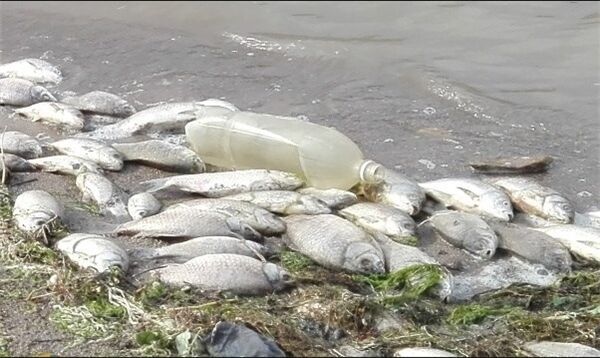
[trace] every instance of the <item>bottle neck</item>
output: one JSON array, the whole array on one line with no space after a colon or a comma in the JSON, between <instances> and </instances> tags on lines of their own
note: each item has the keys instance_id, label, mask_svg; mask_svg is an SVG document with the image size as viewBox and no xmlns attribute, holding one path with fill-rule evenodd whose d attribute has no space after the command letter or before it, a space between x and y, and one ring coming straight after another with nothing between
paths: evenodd
<instances>
[{"instance_id":1,"label":"bottle neck","mask_svg":"<svg viewBox=\"0 0 600 358\"><path fill-rule=\"evenodd\" d=\"M377 163L372 160L366 160L361 163L359 170L359 176L360 180L364 183L375 184L383 181L384 177L384 167L380 164Z\"/></svg>"}]
</instances>

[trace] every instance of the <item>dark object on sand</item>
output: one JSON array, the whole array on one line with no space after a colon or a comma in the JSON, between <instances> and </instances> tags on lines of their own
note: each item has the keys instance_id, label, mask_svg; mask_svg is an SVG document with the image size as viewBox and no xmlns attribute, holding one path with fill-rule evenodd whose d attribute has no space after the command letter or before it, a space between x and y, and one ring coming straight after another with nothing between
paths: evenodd
<instances>
[{"instance_id":1,"label":"dark object on sand","mask_svg":"<svg viewBox=\"0 0 600 358\"><path fill-rule=\"evenodd\" d=\"M499 158L485 161L468 163L475 172L486 174L524 174L545 172L553 161L553 158L549 156L540 155L538 156L531 156L513 157Z\"/></svg>"},{"instance_id":2,"label":"dark object on sand","mask_svg":"<svg viewBox=\"0 0 600 358\"><path fill-rule=\"evenodd\" d=\"M285 353L279 348L275 342L242 325L239 325L224 321L216 324L211 333L205 340L207 350L212 357L286 357Z\"/></svg>"}]
</instances>

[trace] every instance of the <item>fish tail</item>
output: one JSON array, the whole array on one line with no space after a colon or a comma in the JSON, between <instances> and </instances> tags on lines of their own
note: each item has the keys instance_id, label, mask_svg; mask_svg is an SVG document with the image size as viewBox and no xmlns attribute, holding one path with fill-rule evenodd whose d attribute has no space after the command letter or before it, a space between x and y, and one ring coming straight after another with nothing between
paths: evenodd
<instances>
[{"instance_id":1,"label":"fish tail","mask_svg":"<svg viewBox=\"0 0 600 358\"><path fill-rule=\"evenodd\" d=\"M154 179L146 181L139 183L139 188L140 186L141 191L150 192L154 192L162 190L169 187L171 185L169 182L169 178L161 178L157 179Z\"/></svg>"}]
</instances>

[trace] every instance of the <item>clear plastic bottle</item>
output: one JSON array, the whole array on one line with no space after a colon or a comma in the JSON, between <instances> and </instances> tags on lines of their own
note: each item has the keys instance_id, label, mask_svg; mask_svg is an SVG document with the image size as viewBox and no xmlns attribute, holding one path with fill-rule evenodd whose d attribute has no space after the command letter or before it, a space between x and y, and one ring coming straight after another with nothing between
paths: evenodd
<instances>
[{"instance_id":1,"label":"clear plastic bottle","mask_svg":"<svg viewBox=\"0 0 600 358\"><path fill-rule=\"evenodd\" d=\"M373 183L381 180L382 166L370 160L365 160L361 151L349 138L332 128L322 126L290 117L238 111L220 115L207 115L187 124L185 128L186 137L193 150L207 163L218 166L239 169L259 168L286 171L301 175L306 181L308 186L319 188L335 188L347 190L359 182Z\"/></svg>"}]
</instances>

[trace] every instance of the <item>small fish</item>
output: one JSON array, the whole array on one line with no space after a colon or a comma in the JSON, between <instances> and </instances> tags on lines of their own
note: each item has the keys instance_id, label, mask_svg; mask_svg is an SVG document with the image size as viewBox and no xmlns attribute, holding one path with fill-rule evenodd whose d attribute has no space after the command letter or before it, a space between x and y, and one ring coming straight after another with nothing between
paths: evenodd
<instances>
[{"instance_id":1,"label":"small fish","mask_svg":"<svg viewBox=\"0 0 600 358\"><path fill-rule=\"evenodd\" d=\"M347 207L339 211L338 214L362 228L371 233L380 233L388 236L396 241L401 241L408 237L414 237L416 228L415 222L408 214L401 210L394 207L378 203L361 202Z\"/></svg>"},{"instance_id":2,"label":"small fish","mask_svg":"<svg viewBox=\"0 0 600 358\"><path fill-rule=\"evenodd\" d=\"M309 195L305 195L298 192L279 190L266 191L257 191L238 194L224 197L225 199L248 202L274 213L286 215L299 214L304 214L311 215L332 213L325 203L313 196Z\"/></svg>"},{"instance_id":3,"label":"small fish","mask_svg":"<svg viewBox=\"0 0 600 358\"><path fill-rule=\"evenodd\" d=\"M403 348L398 350L394 352L393 357L457 357L457 355L443 350L427 347L412 347L410 348Z\"/></svg>"},{"instance_id":4,"label":"small fish","mask_svg":"<svg viewBox=\"0 0 600 358\"><path fill-rule=\"evenodd\" d=\"M520 226L506 223L490 221L491 226L499 236L499 247L515 254L531 262L541 264L547 268L562 273L570 273L572 262L569 250L556 240L546 234Z\"/></svg>"},{"instance_id":5,"label":"small fish","mask_svg":"<svg viewBox=\"0 0 600 358\"><path fill-rule=\"evenodd\" d=\"M149 216L153 215L159 212L162 206L161 202L156 199L152 194L148 193L139 193L130 197L127 205L128 211L132 219L135 220L143 218Z\"/></svg>"},{"instance_id":6,"label":"small fish","mask_svg":"<svg viewBox=\"0 0 600 358\"><path fill-rule=\"evenodd\" d=\"M572 222L574 217L574 210L572 205L569 200L553 189L543 186L531 179L522 177L501 177L499 178L487 178L485 181L502 189L508 194L515 208L523 212L541 217L548 220L566 224Z\"/></svg>"},{"instance_id":7,"label":"small fish","mask_svg":"<svg viewBox=\"0 0 600 358\"><path fill-rule=\"evenodd\" d=\"M195 193L214 198L237 194L245 192L271 190L293 190L303 185L303 181L295 174L273 170L268 170L258 169L256 170L241 170L225 172L208 173L174 176L151 180L140 183L143 191L153 192L169 188L177 189L181 191Z\"/></svg>"},{"instance_id":8,"label":"small fish","mask_svg":"<svg viewBox=\"0 0 600 358\"><path fill-rule=\"evenodd\" d=\"M261 261L247 256L232 254L210 254L197 257L182 264L173 264L156 270L160 280L166 284L176 286L189 285L207 291L225 291L239 295L266 295L281 290L292 282L291 276L282 268L275 264Z\"/></svg>"},{"instance_id":9,"label":"small fish","mask_svg":"<svg viewBox=\"0 0 600 358\"><path fill-rule=\"evenodd\" d=\"M345 219L329 214L320 215L295 215L286 217L287 231L284 241L288 247L309 257L316 262L325 267L356 273L364 274L385 273L385 262L381 250L369 235Z\"/></svg>"},{"instance_id":10,"label":"small fish","mask_svg":"<svg viewBox=\"0 0 600 358\"><path fill-rule=\"evenodd\" d=\"M149 140L147 141L128 143L113 143L111 146L122 154L124 160L137 162L160 169L173 172L190 173L201 173L205 171L205 164L192 150L183 146L173 144L160 140Z\"/></svg>"},{"instance_id":11,"label":"small fish","mask_svg":"<svg viewBox=\"0 0 600 358\"><path fill-rule=\"evenodd\" d=\"M43 150L38 140L24 133L16 131L6 131L3 136L0 133L0 138L1 144L5 153L10 153L27 159L36 158L42 155Z\"/></svg>"},{"instance_id":12,"label":"small fish","mask_svg":"<svg viewBox=\"0 0 600 358\"><path fill-rule=\"evenodd\" d=\"M103 169L115 171L120 171L124 166L121 154L112 147L96 140L83 138L67 138L51 143L51 144L57 151L63 154L83 159L95 163Z\"/></svg>"},{"instance_id":13,"label":"small fish","mask_svg":"<svg viewBox=\"0 0 600 358\"><path fill-rule=\"evenodd\" d=\"M429 221L438 233L449 243L457 247L462 248L479 257L486 259L493 257L498 246L498 238L495 232L486 222L476 215L467 213L446 210L434 213L430 218Z\"/></svg>"},{"instance_id":14,"label":"small fish","mask_svg":"<svg viewBox=\"0 0 600 358\"><path fill-rule=\"evenodd\" d=\"M56 101L56 98L45 88L25 79L15 78L2 78L0 81L0 105L27 106L40 102L45 102Z\"/></svg>"},{"instance_id":15,"label":"small fish","mask_svg":"<svg viewBox=\"0 0 600 358\"><path fill-rule=\"evenodd\" d=\"M145 237L158 238L189 238L205 236L233 236L256 241L262 241L262 236L250 226L246 223L235 217L230 216L229 214L218 211L208 211L201 209L183 207L164 211L154 215L122 224L113 233L120 235L134 235L134 237L147 238Z\"/></svg>"},{"instance_id":16,"label":"small fish","mask_svg":"<svg viewBox=\"0 0 600 358\"><path fill-rule=\"evenodd\" d=\"M19 195L15 200L13 208L13 219L19 229L23 231L32 233L38 230L55 218L62 219L64 212L64 206L49 193L41 190L30 190Z\"/></svg>"},{"instance_id":17,"label":"small fish","mask_svg":"<svg viewBox=\"0 0 600 358\"><path fill-rule=\"evenodd\" d=\"M305 188L301 188L296 191L302 194L310 195L324 202L329 208L334 209L341 209L348 206L352 205L358 202L357 195L349 191L337 189L319 189L312 187L307 187Z\"/></svg>"},{"instance_id":18,"label":"small fish","mask_svg":"<svg viewBox=\"0 0 600 358\"><path fill-rule=\"evenodd\" d=\"M125 250L114 242L105 238L101 235L82 233L73 233L58 241L55 245L57 249L67 256L71 260L79 266L85 269L90 267L100 273L107 272L113 267L118 267L125 273L129 266L129 256Z\"/></svg>"},{"instance_id":19,"label":"small fish","mask_svg":"<svg viewBox=\"0 0 600 358\"><path fill-rule=\"evenodd\" d=\"M36 167L31 164L25 159L19 156L13 154L5 153L3 159L6 166L11 172L31 172L36 171Z\"/></svg>"},{"instance_id":20,"label":"small fish","mask_svg":"<svg viewBox=\"0 0 600 358\"><path fill-rule=\"evenodd\" d=\"M4 77L25 79L37 83L50 83L57 84L62 81L62 75L60 70L55 66L43 60L32 58L28 58L0 65L0 77Z\"/></svg>"},{"instance_id":21,"label":"small fish","mask_svg":"<svg viewBox=\"0 0 600 358\"><path fill-rule=\"evenodd\" d=\"M128 117L136 113L135 108L120 97L111 93L100 91L93 91L76 97L69 97L62 100L62 101L75 107L82 111L121 117Z\"/></svg>"},{"instance_id":22,"label":"small fish","mask_svg":"<svg viewBox=\"0 0 600 358\"><path fill-rule=\"evenodd\" d=\"M127 208L127 196L125 192L101 174L88 172L77 175L76 180L76 185L83 194L82 199L85 202L92 202L96 203L104 215L111 215L122 220L129 220Z\"/></svg>"},{"instance_id":23,"label":"small fish","mask_svg":"<svg viewBox=\"0 0 600 358\"><path fill-rule=\"evenodd\" d=\"M56 102L40 102L30 106L16 109L15 113L21 115L34 121L40 121L52 124L67 126L79 130L83 129L85 120L83 114L77 109L67 104Z\"/></svg>"},{"instance_id":24,"label":"small fish","mask_svg":"<svg viewBox=\"0 0 600 358\"><path fill-rule=\"evenodd\" d=\"M83 159L65 155L57 155L55 156L51 156L33 159L29 159L29 163L33 165L38 169L44 172L63 174L76 176L82 173L90 172L91 173L101 173L102 169L96 164L90 161Z\"/></svg>"},{"instance_id":25,"label":"small fish","mask_svg":"<svg viewBox=\"0 0 600 358\"><path fill-rule=\"evenodd\" d=\"M417 183L395 171L386 168L383 172L383 181L376 184L363 184L360 189L362 193L368 200L389 205L403 211L412 216L417 214L420 210L426 198L424 191Z\"/></svg>"},{"instance_id":26,"label":"small fish","mask_svg":"<svg viewBox=\"0 0 600 358\"><path fill-rule=\"evenodd\" d=\"M200 210L211 211L217 210L224 214L234 217L246 223L254 229L261 233L268 235L276 235L285 232L286 228L285 224L282 219L270 212L260 207L248 202L223 199L208 199L197 199L183 202L170 206L165 210L170 210L186 208L192 208Z\"/></svg>"},{"instance_id":27,"label":"small fish","mask_svg":"<svg viewBox=\"0 0 600 358\"><path fill-rule=\"evenodd\" d=\"M549 235L557 240L571 251L572 253L589 260L600 262L600 229L589 227L582 227L570 224L561 224L551 226L533 229Z\"/></svg>"},{"instance_id":28,"label":"small fish","mask_svg":"<svg viewBox=\"0 0 600 358\"><path fill-rule=\"evenodd\" d=\"M445 178L419 184L429 196L442 203L447 207L467 212L481 215L497 219L503 221L509 221L513 219L514 215L512 206L509 197L501 190L480 180L471 178Z\"/></svg>"},{"instance_id":29,"label":"small fish","mask_svg":"<svg viewBox=\"0 0 600 358\"><path fill-rule=\"evenodd\" d=\"M600 350L582 344L569 342L568 343L558 342L542 341L540 342L528 342L523 347L524 350L537 357L600 357Z\"/></svg>"}]
</instances>

